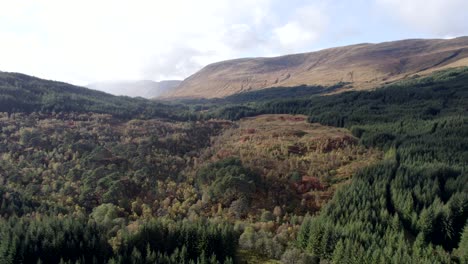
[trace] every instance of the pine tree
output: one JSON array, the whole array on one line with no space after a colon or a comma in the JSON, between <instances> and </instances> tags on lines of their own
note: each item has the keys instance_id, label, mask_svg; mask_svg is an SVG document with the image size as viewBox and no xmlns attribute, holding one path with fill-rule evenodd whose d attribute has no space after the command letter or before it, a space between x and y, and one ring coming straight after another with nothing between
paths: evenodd
<instances>
[{"instance_id":1,"label":"pine tree","mask_svg":"<svg viewBox=\"0 0 468 264\"><path fill-rule=\"evenodd\" d=\"M423 232L420 232L416 238L415 242L413 244L413 258L418 259L416 258L421 258L422 254L423 256L425 245L425 236Z\"/></svg>"},{"instance_id":2,"label":"pine tree","mask_svg":"<svg viewBox=\"0 0 468 264\"><path fill-rule=\"evenodd\" d=\"M323 231L324 231L322 226L316 217L311 223L308 240L307 244L307 248L308 252L312 253L312 255L317 256L322 256L323 251L321 246Z\"/></svg>"},{"instance_id":3,"label":"pine tree","mask_svg":"<svg viewBox=\"0 0 468 264\"><path fill-rule=\"evenodd\" d=\"M434 218L434 214L431 208L427 208L429 209L424 208L421 212L418 223L419 229L422 233L424 237L424 238L429 237L432 231L433 224Z\"/></svg>"},{"instance_id":4,"label":"pine tree","mask_svg":"<svg viewBox=\"0 0 468 264\"><path fill-rule=\"evenodd\" d=\"M310 233L311 219L308 215L304 219L302 224L298 232L297 238L297 242L299 247L304 249L307 247Z\"/></svg>"},{"instance_id":5,"label":"pine tree","mask_svg":"<svg viewBox=\"0 0 468 264\"><path fill-rule=\"evenodd\" d=\"M332 261L332 263L336 263L336 264L340 263L344 263L344 261L346 258L344 246L342 240L339 240L333 252Z\"/></svg>"},{"instance_id":6,"label":"pine tree","mask_svg":"<svg viewBox=\"0 0 468 264\"><path fill-rule=\"evenodd\" d=\"M468 263L468 221L463 230L463 231L460 242L459 243L457 251L457 255L458 255L461 261L461 263Z\"/></svg>"}]
</instances>

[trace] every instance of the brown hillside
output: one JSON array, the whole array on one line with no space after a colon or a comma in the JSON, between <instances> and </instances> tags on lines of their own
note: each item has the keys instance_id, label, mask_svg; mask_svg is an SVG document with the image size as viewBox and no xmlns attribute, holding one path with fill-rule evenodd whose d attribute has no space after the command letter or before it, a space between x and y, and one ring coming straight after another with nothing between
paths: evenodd
<instances>
[{"instance_id":1,"label":"brown hillside","mask_svg":"<svg viewBox=\"0 0 468 264\"><path fill-rule=\"evenodd\" d=\"M425 74L448 67L468 66L468 36L448 40L438 39L425 40L415 39L381 43L377 44L363 44L327 49L315 52L268 58L249 58L218 62L207 66L198 72L184 80L178 88L168 93L163 97L176 98L210 98L223 97L242 92L280 86L317 85L331 85L341 82L350 82L352 87L357 90L373 88L381 84L401 79L414 74Z\"/></svg>"}]
</instances>

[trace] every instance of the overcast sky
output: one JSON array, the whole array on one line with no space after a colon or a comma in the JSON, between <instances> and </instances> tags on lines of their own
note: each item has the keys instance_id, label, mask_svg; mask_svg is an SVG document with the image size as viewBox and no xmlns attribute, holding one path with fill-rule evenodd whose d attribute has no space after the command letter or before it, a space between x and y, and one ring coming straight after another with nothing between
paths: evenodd
<instances>
[{"instance_id":1,"label":"overcast sky","mask_svg":"<svg viewBox=\"0 0 468 264\"><path fill-rule=\"evenodd\" d=\"M468 0L325 0L321 1L307 0L157 0L150 1L88 0L71 1L62 0L0 0L0 71L20 72L38 77L85 85L91 82L110 80L128 80L149 79L154 80L183 79L207 64L217 61L241 57L270 56L311 51L331 47L366 42L378 42L410 38L449 38L468 34Z\"/></svg>"}]
</instances>

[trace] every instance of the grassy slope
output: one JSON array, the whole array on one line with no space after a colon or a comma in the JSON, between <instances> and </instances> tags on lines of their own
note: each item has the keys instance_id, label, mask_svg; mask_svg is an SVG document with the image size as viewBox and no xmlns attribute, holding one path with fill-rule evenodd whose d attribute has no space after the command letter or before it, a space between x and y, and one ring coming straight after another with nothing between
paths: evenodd
<instances>
[{"instance_id":1,"label":"grassy slope","mask_svg":"<svg viewBox=\"0 0 468 264\"><path fill-rule=\"evenodd\" d=\"M249 58L218 62L207 66L182 82L178 89L168 93L168 97L191 98L220 98L235 94L278 86L289 87L304 85L331 85L341 82L351 82L354 90L370 89L386 83L406 78L414 74L427 74L446 67L467 66L468 47L468 36L447 40L438 39L432 40L416 39L372 44L368 43L328 49L310 53L296 54L270 58Z\"/></svg>"}]
</instances>

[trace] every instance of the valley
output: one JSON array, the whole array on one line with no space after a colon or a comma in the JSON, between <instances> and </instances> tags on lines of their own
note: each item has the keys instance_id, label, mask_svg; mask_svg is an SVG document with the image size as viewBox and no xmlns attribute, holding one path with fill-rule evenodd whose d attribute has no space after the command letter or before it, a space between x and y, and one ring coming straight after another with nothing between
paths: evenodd
<instances>
[{"instance_id":1,"label":"valley","mask_svg":"<svg viewBox=\"0 0 468 264\"><path fill-rule=\"evenodd\" d=\"M468 67L457 67L411 77L380 86L374 90L335 92L349 84L314 86L279 87L241 93L222 98L163 101L112 95L64 83L49 81L17 73L0 73L0 263L419 263L465 263L468 237L468 176L466 168L468 157Z\"/></svg>"},{"instance_id":2,"label":"valley","mask_svg":"<svg viewBox=\"0 0 468 264\"><path fill-rule=\"evenodd\" d=\"M286 1L278 0L68 1L46 0L0 1L0 264L468 264L468 15L468 0L438 0Z\"/></svg>"},{"instance_id":3,"label":"valley","mask_svg":"<svg viewBox=\"0 0 468 264\"><path fill-rule=\"evenodd\" d=\"M177 88L181 81L175 80L168 80L157 82L149 80L141 80L139 81L112 81L100 82L92 83L87 85L88 88L103 91L105 91L114 95L122 96L137 97L141 97L149 99L155 98L176 88Z\"/></svg>"}]
</instances>

